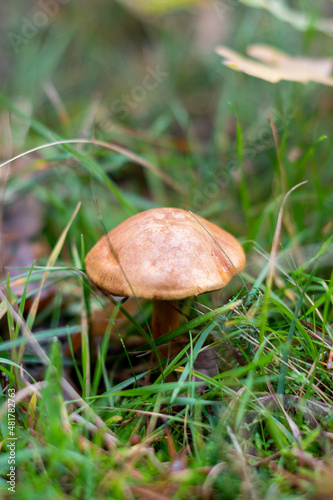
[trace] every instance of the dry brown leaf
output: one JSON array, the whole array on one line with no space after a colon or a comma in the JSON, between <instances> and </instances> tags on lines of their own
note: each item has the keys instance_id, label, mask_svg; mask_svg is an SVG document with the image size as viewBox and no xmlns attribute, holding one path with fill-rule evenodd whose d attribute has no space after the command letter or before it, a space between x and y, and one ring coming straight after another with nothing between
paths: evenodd
<instances>
[{"instance_id":1,"label":"dry brown leaf","mask_svg":"<svg viewBox=\"0 0 333 500\"><path fill-rule=\"evenodd\" d=\"M23 274L25 270L19 268L30 268L33 262L42 258L48 255L50 251L50 247L46 240L41 234L43 226L44 209L31 195L17 200L4 210L4 217L1 237L2 235L3 246L0 251L1 266L4 270L4 276L9 272L11 280L11 292L18 297L21 297L26 285L26 279L18 276ZM41 295L41 300L39 305L39 309L43 309L50 301L54 297L55 289L52 285L43 288ZM25 303L25 312L28 311L32 304L33 297L28 295L38 288L38 282L30 281L27 286L28 296Z\"/></svg>"},{"instance_id":2,"label":"dry brown leaf","mask_svg":"<svg viewBox=\"0 0 333 500\"><path fill-rule=\"evenodd\" d=\"M247 49L247 54L256 59L251 59L240 54L225 46L219 46L216 50L217 54L221 55L224 59L223 64L237 71L241 71L249 75L274 83L284 80L305 83L311 81L331 86L333 86L333 58L314 58L294 57L271 46L265 45L250 45Z\"/></svg>"}]
</instances>

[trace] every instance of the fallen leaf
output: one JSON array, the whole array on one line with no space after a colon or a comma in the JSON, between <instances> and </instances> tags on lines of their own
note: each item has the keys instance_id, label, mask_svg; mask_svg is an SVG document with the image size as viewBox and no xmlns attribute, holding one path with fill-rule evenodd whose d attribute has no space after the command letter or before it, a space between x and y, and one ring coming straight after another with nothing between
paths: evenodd
<instances>
[{"instance_id":1,"label":"fallen leaf","mask_svg":"<svg viewBox=\"0 0 333 500\"><path fill-rule=\"evenodd\" d=\"M295 70L295 64L296 66L296 70L302 70L306 72L313 71L317 72L326 76L330 76L333 70L333 58L313 58L293 57L284 52L277 49L271 46L265 45L255 44L248 46L247 51L248 55L261 61L267 64L276 66L290 70Z\"/></svg>"},{"instance_id":2,"label":"fallen leaf","mask_svg":"<svg viewBox=\"0 0 333 500\"><path fill-rule=\"evenodd\" d=\"M312 81L333 87L333 58L314 58L294 57L273 47L266 45L252 45L247 48L247 53L251 56L256 58L257 60L243 56L229 48L225 46L219 46L216 50L217 54L224 58L223 64L237 71L240 71L252 76L274 83L284 80L305 83Z\"/></svg>"},{"instance_id":3,"label":"fallen leaf","mask_svg":"<svg viewBox=\"0 0 333 500\"><path fill-rule=\"evenodd\" d=\"M33 238L39 235L43 229L44 219L44 211L42 206L33 196L25 196L25 197L17 200L8 207L5 207L4 218L2 230L4 239L6 244L14 241L16 242Z\"/></svg>"},{"instance_id":4,"label":"fallen leaf","mask_svg":"<svg viewBox=\"0 0 333 500\"><path fill-rule=\"evenodd\" d=\"M33 196L27 196L18 200L4 208L4 218L2 228L2 248L0 248L0 260L4 276L9 272L11 280L11 290L14 295L21 297L24 291L26 283L26 278L19 275L24 274L24 270L19 268L30 268L33 262L47 256L50 251L49 245L45 238L41 235L44 223L44 212L43 208ZM28 283L27 288L28 296L25 302L25 313L31 307L33 298L30 294L38 291L38 281L36 277ZM48 286L43 288L41 298L40 309L44 308L54 296L55 290L54 286Z\"/></svg>"}]
</instances>

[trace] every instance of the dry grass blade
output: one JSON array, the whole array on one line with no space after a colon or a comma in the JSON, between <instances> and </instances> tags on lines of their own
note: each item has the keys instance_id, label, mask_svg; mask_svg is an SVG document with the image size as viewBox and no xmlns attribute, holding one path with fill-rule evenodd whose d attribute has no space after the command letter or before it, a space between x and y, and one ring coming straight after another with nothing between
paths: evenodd
<instances>
[{"instance_id":1,"label":"dry grass blade","mask_svg":"<svg viewBox=\"0 0 333 500\"><path fill-rule=\"evenodd\" d=\"M219 475L223 472L227 465L223 462L219 462L212 468L208 474L206 479L203 484L201 489L201 493L203 500L211 500L213 493L213 486L215 482Z\"/></svg>"},{"instance_id":2,"label":"dry grass blade","mask_svg":"<svg viewBox=\"0 0 333 500\"><path fill-rule=\"evenodd\" d=\"M29 154L52 146L67 144L92 144L103 147L110 150L121 154L138 164L146 168L159 177L168 185L177 191L184 195L188 192L183 189L181 185L176 182L166 174L155 167L155 166L138 155L120 146L102 141L91 139L93 140L85 139L71 139L65 140L57 141L42 145L24 152L1 164L0 169L16 160Z\"/></svg>"},{"instance_id":3,"label":"dry grass blade","mask_svg":"<svg viewBox=\"0 0 333 500\"><path fill-rule=\"evenodd\" d=\"M44 90L47 96L54 107L55 110L58 116L60 123L64 125L70 122L70 118L68 114L65 106L57 90L54 85L50 82L49 82L44 85Z\"/></svg>"},{"instance_id":4,"label":"dry grass blade","mask_svg":"<svg viewBox=\"0 0 333 500\"><path fill-rule=\"evenodd\" d=\"M274 140L277 157L279 166L283 194L287 192L287 178L286 171L281 155L279 144L278 134L274 123L271 117L269 115L269 121L272 129ZM297 230L291 216L290 216L289 212L286 212L284 222L287 229L292 239L295 241L297 240L296 235L297 237ZM301 252L298 245L295 250L299 260L302 260Z\"/></svg>"},{"instance_id":5,"label":"dry grass blade","mask_svg":"<svg viewBox=\"0 0 333 500\"><path fill-rule=\"evenodd\" d=\"M131 491L136 495L140 495L136 498L139 498L141 500L172 500L173 496L166 495L158 491L139 486L132 486Z\"/></svg>"},{"instance_id":6,"label":"dry grass blade","mask_svg":"<svg viewBox=\"0 0 333 500\"><path fill-rule=\"evenodd\" d=\"M306 465L308 467L313 470L317 468L321 469L320 468L324 465L322 461L316 458L315 458L300 448L293 448L295 449L291 449L291 452L294 457L297 458L302 466Z\"/></svg>"},{"instance_id":7,"label":"dry grass blade","mask_svg":"<svg viewBox=\"0 0 333 500\"><path fill-rule=\"evenodd\" d=\"M79 211L82 202L79 202L69 222L62 233L50 256L46 265L47 268L52 267L55 263L60 253L65 241L68 232L74 219ZM31 328L34 322L37 312L40 299L41 293L49 272L47 270L43 276L39 288L37 295L31 307L27 320L27 325Z\"/></svg>"},{"instance_id":8,"label":"dry grass blade","mask_svg":"<svg viewBox=\"0 0 333 500\"><path fill-rule=\"evenodd\" d=\"M294 438L298 445L301 444L299 440L301 436L301 433L297 426L290 416L289 416L280 400L274 390L271 384L267 378L266 382L270 393L274 401L281 410L283 413L287 421L292 433Z\"/></svg>"},{"instance_id":9,"label":"dry grass blade","mask_svg":"<svg viewBox=\"0 0 333 500\"><path fill-rule=\"evenodd\" d=\"M288 273L278 264L278 260L276 258L274 268L280 271L293 286L301 292L302 292L302 288L301 287L296 281L292 279ZM254 250L262 257L266 260L270 260L265 254L258 249L259 248L254 247ZM314 302L312 298L306 293L305 292L304 296L308 301L312 308L314 306ZM308 333L314 338L320 341L322 341L322 336L318 336L313 332L307 329ZM318 316L321 322L322 320L323 322L323 317L321 312L320 312L319 308L315 308L314 310ZM327 342L325 342L325 346L331 349L331 345L329 340L327 344Z\"/></svg>"},{"instance_id":10,"label":"dry grass blade","mask_svg":"<svg viewBox=\"0 0 333 500\"><path fill-rule=\"evenodd\" d=\"M91 422L87 421L85 418L80 415L76 413L72 413L69 418L70 421L77 423L81 425L87 429L92 433L95 434L101 430L96 425ZM115 437L108 431L103 434L103 439L106 446L108 450L115 450L114 444L115 442ZM119 454L119 458L121 458L120 456Z\"/></svg>"},{"instance_id":11,"label":"dry grass blade","mask_svg":"<svg viewBox=\"0 0 333 500\"><path fill-rule=\"evenodd\" d=\"M282 225L283 216L284 208L285 204L291 193L301 186L307 183L307 180L296 185L288 191L284 197L280 208L277 222L273 240L268 271L267 278L267 286L268 290L271 290L273 281L275 266L278 252L278 248L280 237Z\"/></svg>"},{"instance_id":12,"label":"dry grass blade","mask_svg":"<svg viewBox=\"0 0 333 500\"><path fill-rule=\"evenodd\" d=\"M301 186L308 182L306 181L298 184L289 190L284 197L280 208L275 230L274 235L267 274L266 283L266 288L263 307L263 312L261 320L260 337L260 343L263 343L266 329L266 324L269 300L272 288L275 269L278 252L278 248L282 226L284 207L287 200L291 193ZM282 364L281 367L281 372L278 384L278 392L283 393L286 374L286 365ZM285 346L283 357L283 361L285 364L288 356L288 346L291 341L294 325L292 322L288 336L288 342Z\"/></svg>"},{"instance_id":13,"label":"dry grass blade","mask_svg":"<svg viewBox=\"0 0 333 500\"><path fill-rule=\"evenodd\" d=\"M242 487L244 498L248 498L252 500L256 500L257 498L254 492L253 487L253 482L250 480L247 469L247 463L244 454L238 441L236 437L229 426L227 426L227 431L235 449L235 453L239 460L240 466L240 472L243 479L243 487Z\"/></svg>"},{"instance_id":14,"label":"dry grass blade","mask_svg":"<svg viewBox=\"0 0 333 500\"><path fill-rule=\"evenodd\" d=\"M84 410L87 414L94 422L97 428L105 431L104 436L105 441L109 449L115 450L115 445L119 443L119 441L111 430L109 430L104 422L92 409L81 397L75 389L71 386L67 380L63 377L61 382L63 390L65 391L70 398L74 400L81 410Z\"/></svg>"},{"instance_id":15,"label":"dry grass blade","mask_svg":"<svg viewBox=\"0 0 333 500\"><path fill-rule=\"evenodd\" d=\"M0 288L0 297L6 304L7 308L9 308L13 317L15 318L15 321L19 323L23 334L24 335L34 351L40 359L43 364L46 365L49 363L49 359L45 352L39 344L32 333L25 320L20 316L9 302L5 294L4 294ZM24 348L24 344L22 347Z\"/></svg>"}]
</instances>

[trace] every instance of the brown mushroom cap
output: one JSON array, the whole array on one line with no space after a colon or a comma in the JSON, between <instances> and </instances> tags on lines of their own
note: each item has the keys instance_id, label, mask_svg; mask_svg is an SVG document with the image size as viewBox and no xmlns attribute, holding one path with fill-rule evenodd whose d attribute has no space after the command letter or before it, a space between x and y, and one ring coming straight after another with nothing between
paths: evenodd
<instances>
[{"instance_id":1,"label":"brown mushroom cap","mask_svg":"<svg viewBox=\"0 0 333 500\"><path fill-rule=\"evenodd\" d=\"M114 295L128 297L135 295L141 298L163 300L176 300L220 289L224 286L245 267L245 255L241 245L232 235L201 217L178 208L159 208L145 211L129 218L104 236L90 251L86 258L86 270L91 280L99 287Z\"/></svg>"}]
</instances>

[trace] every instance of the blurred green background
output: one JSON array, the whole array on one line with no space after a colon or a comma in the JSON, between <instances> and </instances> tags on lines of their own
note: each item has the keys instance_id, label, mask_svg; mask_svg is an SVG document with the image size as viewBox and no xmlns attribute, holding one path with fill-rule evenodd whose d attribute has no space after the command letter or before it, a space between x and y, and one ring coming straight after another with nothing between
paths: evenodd
<instances>
[{"instance_id":1,"label":"blurred green background","mask_svg":"<svg viewBox=\"0 0 333 500\"><path fill-rule=\"evenodd\" d=\"M246 6L259 2L230 0L184 1L121 0L113 1L39 0L2 4L1 23L2 129L3 159L53 140L82 138L99 140L123 146L149 161L178 184L178 190L167 185L153 173L118 153L113 153L104 148L88 145L73 146L71 151L58 147L43 150L12 164L5 203L11 203L31 190L45 209L45 230L52 245L79 200L83 202L79 216L71 230L76 235L85 234L88 249L103 231L97 220L96 198L105 226L109 229L132 213L155 206L170 205L192 210L216 222L232 232L243 241L255 241L268 250L271 244L278 210L284 193L297 183L308 180L308 184L294 193L289 203L291 225L284 234L285 243L309 244L324 238L331 232L332 190L332 89L315 83L305 85L291 82L270 83L224 67L214 49L221 43L243 54L250 43L267 43L294 56L328 57L332 55L332 33L322 33L315 28L318 20L333 16L331 1L289 2L289 6L311 21L305 30L296 29L292 22L283 22L267 10ZM273 120L279 139L283 173L279 164L269 117ZM99 168L114 184L119 197L106 186L102 176L92 171ZM239 122L238 142L236 112Z\"/></svg>"}]
</instances>

